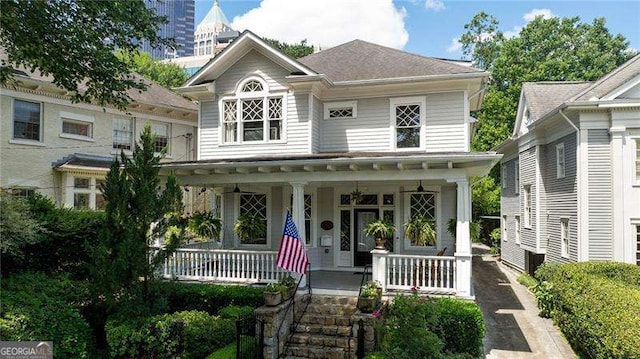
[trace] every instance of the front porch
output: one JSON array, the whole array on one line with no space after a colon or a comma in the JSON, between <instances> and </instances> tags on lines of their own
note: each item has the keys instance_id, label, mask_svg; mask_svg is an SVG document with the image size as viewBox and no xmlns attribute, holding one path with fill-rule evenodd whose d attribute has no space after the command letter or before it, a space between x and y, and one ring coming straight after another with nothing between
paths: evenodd
<instances>
[{"instance_id":1,"label":"front porch","mask_svg":"<svg viewBox=\"0 0 640 359\"><path fill-rule=\"evenodd\" d=\"M367 270L364 280L376 280L382 284L384 294L415 290L425 294L456 295L456 258L452 256L424 256L392 254L385 250L373 250L373 265L362 268L345 268L341 270L310 270L306 276L306 281L316 294L328 294L357 295L363 279L363 271ZM232 283L244 285L265 285L279 280L288 273L275 265L276 252L266 251L229 250L181 248L163 262L160 274L164 279L221 283Z\"/></svg>"},{"instance_id":2,"label":"front porch","mask_svg":"<svg viewBox=\"0 0 640 359\"><path fill-rule=\"evenodd\" d=\"M255 158L229 161L198 161L163 165L163 173L174 172L182 184L202 187L211 194L210 209L222 220L223 228L215 249L207 250L184 249L179 251L164 264L163 275L170 278L253 284L276 281L285 274L275 267L275 256L280 242L286 212L291 211L293 219L306 246L311 265L311 286L314 274L344 271L350 275L368 265L373 266L372 278L382 284L385 292L409 290L416 286L423 292L471 297L471 256L469 230L471 211L470 176L483 175L498 158L493 154L461 153L439 154L325 154L301 156ZM433 222L436 235L432 243L418 243L404 235L404 224L418 215ZM380 218L390 222L395 226L395 236L389 239L385 250L374 250L374 238L365 234L366 224ZM261 218L266 230L258 237L249 239L240 237L234 227L240 217L247 214ZM452 220L454 231L448 225Z\"/></svg>"}]
</instances>

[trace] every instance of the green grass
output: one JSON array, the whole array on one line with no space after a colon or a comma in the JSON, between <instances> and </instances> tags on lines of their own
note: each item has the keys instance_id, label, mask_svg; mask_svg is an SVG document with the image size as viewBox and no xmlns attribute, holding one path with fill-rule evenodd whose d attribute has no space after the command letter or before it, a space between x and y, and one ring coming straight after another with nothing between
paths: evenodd
<instances>
[{"instance_id":1,"label":"green grass","mask_svg":"<svg viewBox=\"0 0 640 359\"><path fill-rule=\"evenodd\" d=\"M217 350L210 354L206 359L235 359L236 357L236 344L235 342L228 345L227 346Z\"/></svg>"},{"instance_id":2,"label":"green grass","mask_svg":"<svg viewBox=\"0 0 640 359\"><path fill-rule=\"evenodd\" d=\"M537 283L536 279L526 273L522 273L518 276L517 280L518 282L529 289L530 289L536 285Z\"/></svg>"}]
</instances>

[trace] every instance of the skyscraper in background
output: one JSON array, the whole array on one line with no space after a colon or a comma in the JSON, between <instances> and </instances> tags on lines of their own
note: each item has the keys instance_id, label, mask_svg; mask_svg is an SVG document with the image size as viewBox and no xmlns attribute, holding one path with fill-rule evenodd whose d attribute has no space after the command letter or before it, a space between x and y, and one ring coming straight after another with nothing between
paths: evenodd
<instances>
[{"instance_id":1,"label":"skyscraper in background","mask_svg":"<svg viewBox=\"0 0 640 359\"><path fill-rule=\"evenodd\" d=\"M175 50L164 46L160 48L153 49L149 44L143 43L142 50L151 54L154 59L166 59L187 56L191 56L194 51L194 24L195 0L145 0L146 7L155 9L157 14L162 16L166 16L168 23L161 25L159 32L160 36L166 38L174 38L178 46Z\"/></svg>"}]
</instances>

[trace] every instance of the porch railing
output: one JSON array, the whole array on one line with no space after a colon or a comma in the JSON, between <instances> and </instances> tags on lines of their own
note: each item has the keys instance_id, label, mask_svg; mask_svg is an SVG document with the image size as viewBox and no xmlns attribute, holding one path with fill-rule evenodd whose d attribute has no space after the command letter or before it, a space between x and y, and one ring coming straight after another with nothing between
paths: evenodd
<instances>
[{"instance_id":1,"label":"porch railing","mask_svg":"<svg viewBox=\"0 0 640 359\"><path fill-rule=\"evenodd\" d=\"M287 273L276 266L275 261L277 252L271 251L225 250L197 249L186 249L182 248L176 250L172 255L165 259L161 269L161 274L164 278L188 280L208 280L220 282L251 283L261 282L265 283L276 282Z\"/></svg>"},{"instance_id":2,"label":"porch railing","mask_svg":"<svg viewBox=\"0 0 640 359\"><path fill-rule=\"evenodd\" d=\"M383 254L385 260L377 263L384 265L384 268L374 268L374 272L383 285L384 289L397 290L409 290L416 289L421 292L452 293L456 292L456 258L452 256L428 256L396 254Z\"/></svg>"}]
</instances>

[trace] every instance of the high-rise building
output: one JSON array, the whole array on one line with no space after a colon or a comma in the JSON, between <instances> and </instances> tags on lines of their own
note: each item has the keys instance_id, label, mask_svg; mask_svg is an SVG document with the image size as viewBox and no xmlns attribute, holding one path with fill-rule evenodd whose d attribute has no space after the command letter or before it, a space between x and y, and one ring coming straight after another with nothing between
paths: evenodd
<instances>
[{"instance_id":1,"label":"high-rise building","mask_svg":"<svg viewBox=\"0 0 640 359\"><path fill-rule=\"evenodd\" d=\"M199 56L202 55L208 55L213 56L232 41L239 36L239 33L231 28L230 24L220 7L219 0L215 0L212 7L204 18L197 27L194 36L194 50L193 55Z\"/></svg>"},{"instance_id":2,"label":"high-rise building","mask_svg":"<svg viewBox=\"0 0 640 359\"><path fill-rule=\"evenodd\" d=\"M166 59L192 55L194 43L194 24L195 0L145 0L146 7L156 9L156 14L167 17L168 22L160 26L159 35L164 38L171 38L175 39L177 46L175 50L164 46L154 49L147 43L142 44L142 50L151 54L154 59Z\"/></svg>"}]
</instances>

